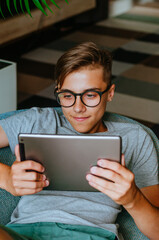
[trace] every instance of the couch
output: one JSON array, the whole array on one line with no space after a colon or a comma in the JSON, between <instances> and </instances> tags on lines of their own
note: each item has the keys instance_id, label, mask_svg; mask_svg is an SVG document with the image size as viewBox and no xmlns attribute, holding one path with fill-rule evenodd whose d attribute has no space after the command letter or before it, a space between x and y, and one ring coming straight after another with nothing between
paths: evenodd
<instances>
[{"instance_id":1,"label":"couch","mask_svg":"<svg viewBox=\"0 0 159 240\"><path fill-rule=\"evenodd\" d=\"M117 219L117 223L120 225L119 230L122 234L125 240L144 240L149 239L143 235L136 226L131 216L123 209L121 213L119 215ZM21 197L16 197L11 195L11 194L6 191L2 189L0 189L0 224L7 224L9 221L11 214L16 206L20 198ZM158 139L152 131L147 127L129 118L113 113L105 113L104 116L107 120L115 121L116 122L129 122L135 124L140 124L151 137L153 141L157 151L158 157L159 159L159 143ZM4 163L8 165L12 165L13 161L15 160L15 156L11 153L11 151L9 147L4 148L0 149L0 162ZM25 110L17 110L19 111L7 112L9 113L0 114L0 119L4 119L14 114L20 113L18 112L23 111ZM61 108L56 108L57 112L60 114L62 114Z\"/></svg>"}]
</instances>

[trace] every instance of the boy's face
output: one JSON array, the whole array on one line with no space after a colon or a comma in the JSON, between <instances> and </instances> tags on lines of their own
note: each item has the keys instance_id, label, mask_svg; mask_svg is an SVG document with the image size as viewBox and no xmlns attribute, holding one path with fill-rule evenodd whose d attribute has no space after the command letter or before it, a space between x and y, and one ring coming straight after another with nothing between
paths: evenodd
<instances>
[{"instance_id":1,"label":"boy's face","mask_svg":"<svg viewBox=\"0 0 159 240\"><path fill-rule=\"evenodd\" d=\"M101 101L99 105L95 107L88 107L84 105L81 101L80 96L76 96L76 101L74 105L68 108L62 107L63 112L65 116L75 130L81 133L88 133L103 132L107 130L102 121L102 118L105 111L107 102L112 100L114 94L114 90L115 86L113 85L112 85L108 92L104 93L101 98ZM107 83L103 80L103 69L101 68L92 69L88 68L82 68L78 70L69 74L65 79L63 84L60 90L69 90L75 93L82 93L88 89L92 89L100 91L104 91L107 87Z\"/></svg>"}]
</instances>

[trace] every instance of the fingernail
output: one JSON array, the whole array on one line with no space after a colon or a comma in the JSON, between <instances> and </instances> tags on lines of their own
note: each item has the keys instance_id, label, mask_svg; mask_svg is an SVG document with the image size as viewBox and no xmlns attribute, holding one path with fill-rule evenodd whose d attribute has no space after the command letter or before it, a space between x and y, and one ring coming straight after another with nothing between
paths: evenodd
<instances>
[{"instance_id":1,"label":"fingernail","mask_svg":"<svg viewBox=\"0 0 159 240\"><path fill-rule=\"evenodd\" d=\"M49 185L49 181L47 179L45 183L46 183L46 187L47 186Z\"/></svg>"},{"instance_id":2,"label":"fingernail","mask_svg":"<svg viewBox=\"0 0 159 240\"><path fill-rule=\"evenodd\" d=\"M45 174L44 176L43 174L43 180L47 179L46 178Z\"/></svg>"},{"instance_id":3,"label":"fingernail","mask_svg":"<svg viewBox=\"0 0 159 240\"><path fill-rule=\"evenodd\" d=\"M95 174L96 172L96 167L93 167L90 169L91 173Z\"/></svg>"},{"instance_id":4,"label":"fingernail","mask_svg":"<svg viewBox=\"0 0 159 240\"><path fill-rule=\"evenodd\" d=\"M88 181L92 178L91 177L90 175L87 175L86 178Z\"/></svg>"},{"instance_id":5,"label":"fingernail","mask_svg":"<svg viewBox=\"0 0 159 240\"><path fill-rule=\"evenodd\" d=\"M102 160L99 160L98 163L99 166L102 166L103 164Z\"/></svg>"}]
</instances>

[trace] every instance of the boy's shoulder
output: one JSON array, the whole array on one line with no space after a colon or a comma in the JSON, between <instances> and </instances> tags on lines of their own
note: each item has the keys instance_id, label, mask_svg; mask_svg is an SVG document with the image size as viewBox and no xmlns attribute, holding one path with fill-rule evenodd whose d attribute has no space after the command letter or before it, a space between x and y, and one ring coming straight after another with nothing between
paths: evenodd
<instances>
[{"instance_id":1,"label":"boy's shoulder","mask_svg":"<svg viewBox=\"0 0 159 240\"><path fill-rule=\"evenodd\" d=\"M146 132L143 126L136 122L132 123L134 122L128 122L112 121L104 121L105 124L108 128L108 130L120 132L121 131L127 132L128 131L137 132L142 131L140 132L146 133Z\"/></svg>"},{"instance_id":2,"label":"boy's shoulder","mask_svg":"<svg viewBox=\"0 0 159 240\"><path fill-rule=\"evenodd\" d=\"M44 108L38 107L31 107L33 108L22 110L24 111L20 111L18 112L17 110L16 116L18 113L18 117L21 116L29 116L38 118L38 117L42 118L41 117L49 116L47 117L60 117L62 114L62 110L58 110L58 111L52 107L53 108L49 107L42 107Z\"/></svg>"}]
</instances>

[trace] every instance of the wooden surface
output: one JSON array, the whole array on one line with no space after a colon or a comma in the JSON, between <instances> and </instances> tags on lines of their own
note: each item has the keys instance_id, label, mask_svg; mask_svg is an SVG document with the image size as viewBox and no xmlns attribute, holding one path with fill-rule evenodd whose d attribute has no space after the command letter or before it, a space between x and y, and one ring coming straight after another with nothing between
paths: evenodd
<instances>
[{"instance_id":1,"label":"wooden surface","mask_svg":"<svg viewBox=\"0 0 159 240\"><path fill-rule=\"evenodd\" d=\"M2 20L0 20L0 44L4 44L13 40L24 36L31 33L42 29L60 21L81 13L91 9L95 8L96 4L96 0L69 0L69 4L62 0L57 0L59 1L56 1L60 7L60 9L59 9L51 3L49 2L48 4L52 10L53 14L47 9L46 8L46 12L49 16L45 16L41 11L37 9L32 11L31 13L32 15L32 19L27 13L26 15L22 14L21 15L12 17L8 19Z\"/></svg>"}]
</instances>

